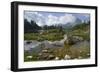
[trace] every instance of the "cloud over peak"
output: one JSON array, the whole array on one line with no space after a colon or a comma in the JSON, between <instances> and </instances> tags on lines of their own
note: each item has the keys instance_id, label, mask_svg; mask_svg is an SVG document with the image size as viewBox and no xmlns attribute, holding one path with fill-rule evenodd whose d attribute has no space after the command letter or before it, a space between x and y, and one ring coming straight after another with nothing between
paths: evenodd
<instances>
[{"instance_id":1,"label":"cloud over peak","mask_svg":"<svg viewBox=\"0 0 100 73\"><path fill-rule=\"evenodd\" d=\"M37 12L39 11L35 12L25 11L24 14L24 18L28 20L30 22L32 20L34 20L39 26L48 25L48 26L58 24L62 24L75 23L77 19L78 18L74 15L76 14L68 13L61 13L57 12L59 13L45 12Z\"/></svg>"}]
</instances>

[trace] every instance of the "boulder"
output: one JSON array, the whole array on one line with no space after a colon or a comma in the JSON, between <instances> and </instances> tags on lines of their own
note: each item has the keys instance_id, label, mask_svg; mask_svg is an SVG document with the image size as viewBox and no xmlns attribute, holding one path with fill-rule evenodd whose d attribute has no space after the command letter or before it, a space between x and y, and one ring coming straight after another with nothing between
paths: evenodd
<instances>
[{"instance_id":1,"label":"boulder","mask_svg":"<svg viewBox=\"0 0 100 73\"><path fill-rule=\"evenodd\" d=\"M55 59L55 56L53 55L49 55L47 59L50 60Z\"/></svg>"},{"instance_id":2,"label":"boulder","mask_svg":"<svg viewBox=\"0 0 100 73\"><path fill-rule=\"evenodd\" d=\"M72 45L78 42L84 41L83 40L83 38L78 36L71 36L69 37L68 38L68 43Z\"/></svg>"},{"instance_id":3,"label":"boulder","mask_svg":"<svg viewBox=\"0 0 100 73\"><path fill-rule=\"evenodd\" d=\"M66 54L64 58L66 60L68 60L72 58L70 56Z\"/></svg>"},{"instance_id":4,"label":"boulder","mask_svg":"<svg viewBox=\"0 0 100 73\"><path fill-rule=\"evenodd\" d=\"M55 57L55 60L59 60L59 57Z\"/></svg>"}]
</instances>

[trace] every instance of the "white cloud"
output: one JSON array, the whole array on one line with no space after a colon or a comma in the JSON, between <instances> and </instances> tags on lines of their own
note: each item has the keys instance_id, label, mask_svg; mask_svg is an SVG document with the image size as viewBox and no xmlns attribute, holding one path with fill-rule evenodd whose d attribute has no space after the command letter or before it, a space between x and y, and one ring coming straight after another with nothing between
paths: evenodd
<instances>
[{"instance_id":1,"label":"white cloud","mask_svg":"<svg viewBox=\"0 0 100 73\"><path fill-rule=\"evenodd\" d=\"M71 14L65 14L65 15L60 17L59 22L63 24L67 23L65 24L70 23L71 23L75 22L76 18L76 17Z\"/></svg>"},{"instance_id":2,"label":"white cloud","mask_svg":"<svg viewBox=\"0 0 100 73\"><path fill-rule=\"evenodd\" d=\"M46 24L48 25L57 24L61 24L74 23L76 19L76 17L71 14L65 14L65 15L57 17L58 16L48 15L48 18L46 20Z\"/></svg>"},{"instance_id":3,"label":"white cloud","mask_svg":"<svg viewBox=\"0 0 100 73\"><path fill-rule=\"evenodd\" d=\"M37 12L33 12L29 11L24 13L26 15L24 16L30 23L33 18L36 22L36 19L35 19L37 16Z\"/></svg>"},{"instance_id":4,"label":"white cloud","mask_svg":"<svg viewBox=\"0 0 100 73\"><path fill-rule=\"evenodd\" d=\"M50 16L49 14L45 22L47 25L51 25L59 23L58 22L58 17L56 16L54 16L50 14Z\"/></svg>"},{"instance_id":5,"label":"white cloud","mask_svg":"<svg viewBox=\"0 0 100 73\"><path fill-rule=\"evenodd\" d=\"M44 18L43 15L37 12L33 12L30 11L26 12L25 11L25 16L24 16L30 23L32 19L33 20L39 25L42 26Z\"/></svg>"},{"instance_id":6,"label":"white cloud","mask_svg":"<svg viewBox=\"0 0 100 73\"><path fill-rule=\"evenodd\" d=\"M76 21L76 17L71 14L65 14L61 16L57 16L50 14L44 16L44 15L38 12L26 12L25 14L25 18L29 19L27 20L29 21L34 20L39 26L48 25L48 26L56 24L61 24L74 23Z\"/></svg>"}]
</instances>

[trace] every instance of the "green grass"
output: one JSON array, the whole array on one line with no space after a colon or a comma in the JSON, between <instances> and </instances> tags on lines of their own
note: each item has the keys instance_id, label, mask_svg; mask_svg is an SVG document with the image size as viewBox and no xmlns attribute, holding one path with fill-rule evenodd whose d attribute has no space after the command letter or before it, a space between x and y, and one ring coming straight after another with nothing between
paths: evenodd
<instances>
[{"instance_id":1,"label":"green grass","mask_svg":"<svg viewBox=\"0 0 100 73\"><path fill-rule=\"evenodd\" d=\"M50 41L54 41L63 39L63 34L64 36L63 32L59 32L59 30L55 29L51 29L53 30L43 31L45 32L41 34L39 33L25 33L24 36L24 40L33 40L42 41L46 40Z\"/></svg>"},{"instance_id":2,"label":"green grass","mask_svg":"<svg viewBox=\"0 0 100 73\"><path fill-rule=\"evenodd\" d=\"M90 40L90 30L88 30L76 29L77 30L72 30L66 33L69 35L72 36L78 36L83 38L83 40Z\"/></svg>"}]
</instances>

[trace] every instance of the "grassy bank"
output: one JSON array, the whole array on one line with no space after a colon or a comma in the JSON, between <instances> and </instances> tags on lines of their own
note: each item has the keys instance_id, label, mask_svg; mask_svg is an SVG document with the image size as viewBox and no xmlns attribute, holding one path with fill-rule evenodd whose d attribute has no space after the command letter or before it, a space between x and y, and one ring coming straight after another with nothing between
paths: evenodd
<instances>
[{"instance_id":1,"label":"grassy bank","mask_svg":"<svg viewBox=\"0 0 100 73\"><path fill-rule=\"evenodd\" d=\"M43 32L37 33L25 33L24 36L24 40L33 40L42 41L46 40L50 41L54 41L63 39L64 32L59 31L58 29L54 29L50 30L44 30Z\"/></svg>"}]
</instances>

